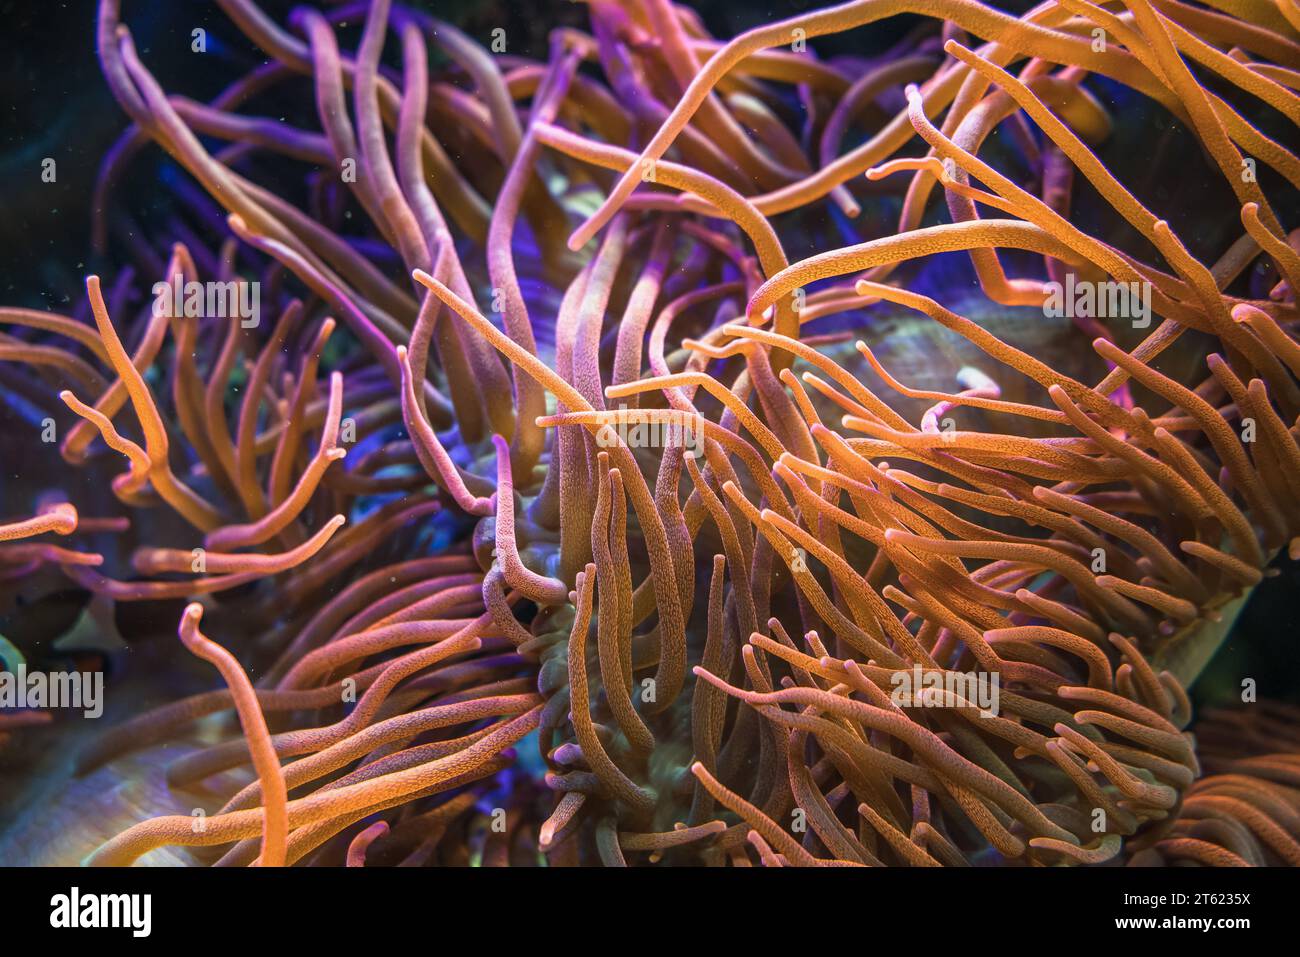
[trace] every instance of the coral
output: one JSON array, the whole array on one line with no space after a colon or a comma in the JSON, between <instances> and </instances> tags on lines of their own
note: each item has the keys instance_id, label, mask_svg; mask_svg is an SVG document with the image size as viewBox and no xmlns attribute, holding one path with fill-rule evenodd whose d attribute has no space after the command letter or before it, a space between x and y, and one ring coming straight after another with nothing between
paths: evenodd
<instances>
[{"instance_id":1,"label":"coral","mask_svg":"<svg viewBox=\"0 0 1300 957\"><path fill-rule=\"evenodd\" d=\"M1196 725L1200 756L1208 774L1190 786L1175 821L1141 841L1129 861L1131 866L1155 866L1173 863L1198 863L1215 866L1295 866L1300 860L1300 790L1300 756L1296 755L1295 708L1266 701L1256 707L1211 711Z\"/></svg>"},{"instance_id":2,"label":"coral","mask_svg":"<svg viewBox=\"0 0 1300 957\"><path fill-rule=\"evenodd\" d=\"M120 181L153 142L203 188L203 232L174 246L161 280L224 286L234 304L255 284L275 321L158 309L131 323L90 276L85 321L5 309L0 321L33 330L0 345L77 415L60 448L69 464L92 462L96 436L128 463L111 488L140 538L130 580L96 570L118 558L33 543L0 546L3 563L45 563L114 604L187 599L178 636L228 684L129 716L80 755L82 773L236 715L166 766L176 792L219 779L227 799L199 828L187 812L142 819L93 850L91 864L126 864L166 845L221 863L877 865L1298 863L1293 757L1294 714L1278 709L1257 723L1261 754L1234 760L1218 746L1225 717L1192 734L1188 688L1275 555L1300 552L1300 245L1294 232L1300 161L1285 145L1300 120L1300 35L1283 8L1255 2L1204 9L1173 0L1053 0L1018 17L971 0L857 0L714 40L694 13L663 0L588 3L590 31L556 28L545 61L486 49L454 26L383 0L273 20L249 0L217 0L234 24L271 58L208 104L166 93L139 55L117 0L100 0L97 38L104 75L132 124L101 169L98 242L106 244ZM1116 126L1105 100L1175 121L1239 222L1220 236L1179 235L1183 212L1121 181L1107 150ZM932 18L877 59L817 56L806 43L906 13ZM3 540L77 531L76 509L66 502L3 528ZM307 98L315 110L284 121L239 111L271 94ZM354 54L339 47L348 20L364 23ZM430 43L450 64L430 75Z\"/></svg>"}]
</instances>

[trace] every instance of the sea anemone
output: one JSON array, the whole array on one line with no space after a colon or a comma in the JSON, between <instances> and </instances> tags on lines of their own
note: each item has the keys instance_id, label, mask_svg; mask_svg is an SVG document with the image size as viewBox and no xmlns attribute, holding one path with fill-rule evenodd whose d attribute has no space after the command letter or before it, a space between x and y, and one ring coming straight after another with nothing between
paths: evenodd
<instances>
[{"instance_id":1,"label":"sea anemone","mask_svg":"<svg viewBox=\"0 0 1300 957\"><path fill-rule=\"evenodd\" d=\"M1260 756L1225 755L1221 716L1193 735L1189 688L1280 551L1300 558L1300 245L1295 236L1300 159L1285 147L1300 122L1300 18L1292 3L1049 0L1019 17L973 0L856 0L714 40L694 12L664 0L586 3L591 29L555 28L542 61L387 0L295 11L282 25L247 0L217 3L268 60L207 104L165 91L139 55L116 0L100 0L97 47L107 82L132 123L100 170L95 239L106 252L128 209L119 185L154 142L188 173L178 236L146 314L131 322L128 277L108 298L94 275L85 284L92 321L5 309L0 321L26 327L0 347L76 415L59 446L67 464L98 462L97 438L128 463L111 488L137 547L87 553L34 542L0 545L4 564L44 563L110 605L159 604L180 619L167 661L189 653L217 668L225 687L181 696L154 674L149 706L126 707L78 754L77 773L149 777L147 809L89 853L90 864L126 864L167 846L218 863L880 865L1298 863L1299 779L1294 710L1274 705L1257 723ZM1109 105L1176 130L1181 146L1126 187ZM926 17L875 57L818 55L810 43L906 14ZM1198 166L1197 189L1240 219L1193 231L1186 198L1149 189L1174 163ZM3 528L3 540L77 531L73 495ZM173 308L215 282L230 305L258 300L272 322L241 309ZM261 101L297 105L277 119L243 111ZM139 275L161 264L137 234ZM339 42L361 25L354 54Z\"/></svg>"}]
</instances>

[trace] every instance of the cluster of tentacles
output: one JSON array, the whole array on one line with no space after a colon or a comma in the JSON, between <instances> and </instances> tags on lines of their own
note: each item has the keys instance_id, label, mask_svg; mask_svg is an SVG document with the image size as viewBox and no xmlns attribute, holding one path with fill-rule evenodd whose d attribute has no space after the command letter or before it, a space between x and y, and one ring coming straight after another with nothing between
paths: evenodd
<instances>
[{"instance_id":1,"label":"cluster of tentacles","mask_svg":"<svg viewBox=\"0 0 1300 957\"><path fill-rule=\"evenodd\" d=\"M1300 741L1296 734L1296 708L1267 701L1251 709L1213 710L1196 723L1198 756L1207 775L1189 787L1174 826L1134 849L1130 864L1154 866L1172 863L1196 863L1212 866L1295 866L1300 864Z\"/></svg>"},{"instance_id":2,"label":"cluster of tentacles","mask_svg":"<svg viewBox=\"0 0 1300 957\"><path fill-rule=\"evenodd\" d=\"M80 465L101 441L129 463L112 487L142 542L130 556L135 574L105 575L114 557L35 542L0 545L0 563L50 566L114 603L189 599L178 628L184 647L217 667L227 686L122 721L81 756L82 771L191 734L165 779L177 791L215 780L229 795L199 826L187 809L136 823L93 853L92 863L128 863L163 845L219 849L220 862L901 865L1298 862L1295 759L1239 756L1222 736L1198 756L1186 690L1279 550L1300 545L1300 254L1293 238L1300 159L1284 145L1300 124L1300 10L1293 1L1048 0L1020 18L970 0L858 0L715 41L692 11L665 0L590 1L590 31L556 29L544 62L489 49L452 26L381 0L273 20L249 0L217 3L270 60L209 104L166 93L139 57L115 0L100 0L97 44L108 84L133 123L100 171L98 243L123 239L144 275L260 285L269 323L130 312L129 273L106 296L90 278L84 319L4 309L0 321L33 329L0 345L32 371L24 395L63 381L63 458ZM1102 162L1114 126L1099 89L1180 125L1241 222L1221 249L1181 238ZM113 193L151 141L198 181L169 262L159 262ZM1068 321L1047 318L1050 283L1067 281L1149 289L1149 325L1085 309ZM905 13L932 18L878 58L818 57L807 42ZM62 502L0 531L3 540L79 532L74 506ZM923 269L967 256L975 282L946 303ZM1256 723L1268 751L1295 750L1295 716L1280 711ZM293 93L315 108L291 123L250 113L261 98ZM953 690L967 674L998 682L996 710ZM288 169L307 183L301 208L264 173ZM900 674L942 689L898 699ZM354 54L340 49L340 24L363 25ZM791 262L791 238L820 251ZM430 78L430 44L449 64Z\"/></svg>"}]
</instances>

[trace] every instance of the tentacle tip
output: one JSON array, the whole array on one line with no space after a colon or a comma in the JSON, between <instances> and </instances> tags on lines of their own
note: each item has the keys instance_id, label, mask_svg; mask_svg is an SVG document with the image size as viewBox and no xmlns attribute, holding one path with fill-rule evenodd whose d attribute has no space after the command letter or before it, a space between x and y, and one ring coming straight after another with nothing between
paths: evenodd
<instances>
[{"instance_id":1,"label":"tentacle tip","mask_svg":"<svg viewBox=\"0 0 1300 957\"><path fill-rule=\"evenodd\" d=\"M591 219L576 229L569 237L567 241L567 247L572 252L578 252L588 243L594 234L595 229L591 224Z\"/></svg>"}]
</instances>

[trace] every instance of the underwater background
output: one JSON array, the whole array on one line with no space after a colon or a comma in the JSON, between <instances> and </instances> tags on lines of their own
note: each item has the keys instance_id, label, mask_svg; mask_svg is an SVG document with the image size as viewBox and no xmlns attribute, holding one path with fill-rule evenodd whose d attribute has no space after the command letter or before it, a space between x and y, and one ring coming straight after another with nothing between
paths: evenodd
<instances>
[{"instance_id":1,"label":"underwater background","mask_svg":"<svg viewBox=\"0 0 1300 957\"><path fill-rule=\"evenodd\" d=\"M184 171L160 150L148 147L115 189L111 209L95 210L95 184L101 161L128 124L102 77L96 50L92 0L0 0L0 220L0 303L69 314L82 298L84 277L92 271L104 277L106 288L125 266L166 259L166 241L182 238L196 207L214 207ZM88 616L91 592L45 576L0 582L0 635L23 653L30 667L102 669L128 696L110 695L110 707L135 711L211 687L211 671L198 665L173 672L160 685L150 663L172 653L182 600L116 604L116 641L97 636ZM1204 191L1207 163L1177 160L1198 148L1185 129L1140 108L1132 92L1099 78L1094 89L1108 92L1116 131L1105 155L1119 178L1153 206L1168 208L1175 231L1202 260L1241 230L1227 190ZM1283 551L1190 691L1196 710L1239 702L1242 677L1255 677L1263 697L1300 706L1300 566ZM197 0L139 3L122 3L139 51L166 89L182 88L190 98L207 101L261 61L219 8ZM91 515L112 512L111 479L121 468L114 456L102 456L75 471L52 456L33 455L31 437L44 414L0 378L0 497L7 513L24 512L52 487L73 490ZM424 7L476 37L503 26L512 38L512 52L545 59L551 29L586 23L581 3L452 1ZM49 740L38 729L0 749L0 850L7 832L21 828L36 795L69 786L67 761L51 759ZM859 236L891 232L898 218L898 197L883 195L851 229L838 212L787 214L809 218L802 249L798 238L785 242L792 261ZM692 5L715 36L730 37L749 27L807 10L809 3L706 0ZM815 41L821 54L883 55L922 20L897 16L881 25ZM953 252L909 274L910 287L958 303L976 286L968 258ZM1109 221L1086 222L1089 205L1079 187L1080 227L1123 246L1127 238ZM469 527L450 521L418 544L432 555ZM197 70L188 46L193 28L207 30L208 56ZM295 4L268 0L260 6L279 22L285 22ZM50 156L58 162L57 182L40 182L40 162ZM823 327L864 329L862 316L849 313ZM297 103L297 125L312 127L311 104ZM895 359L923 371L927 356L911 353ZM285 179L283 193L296 202L303 184ZM1019 15L1032 6L1003 1L995 5ZM91 238L97 227L108 232L99 252ZM161 528L175 520L157 511ZM1031 260L1008 252L1007 263ZM354 46L361 17L347 38ZM1073 355L1050 356L1067 365ZM909 366L905 382L921 374Z\"/></svg>"}]
</instances>

